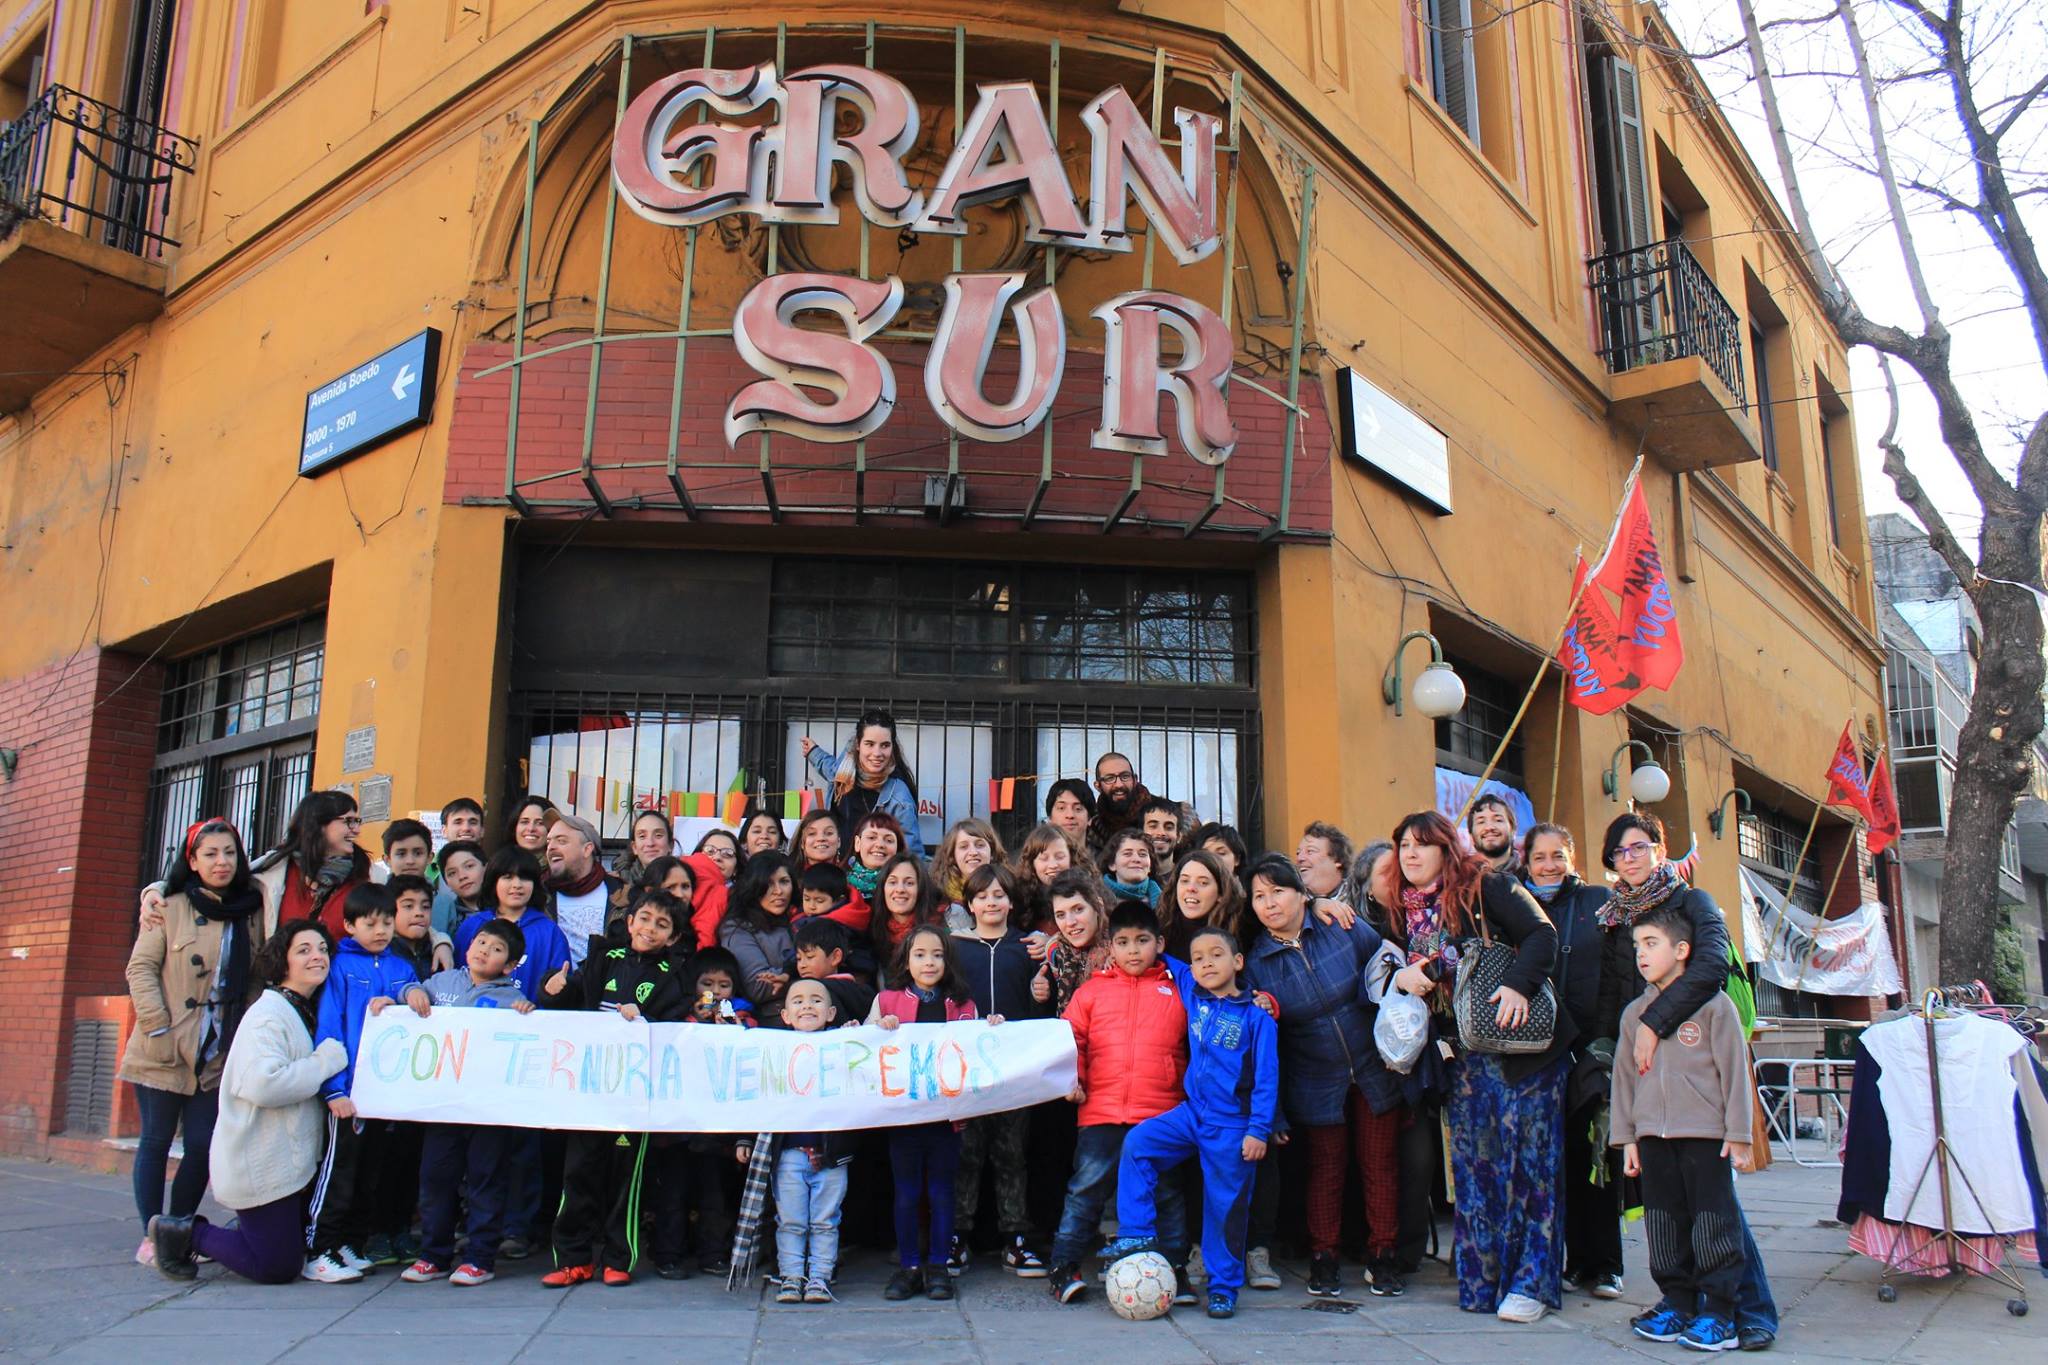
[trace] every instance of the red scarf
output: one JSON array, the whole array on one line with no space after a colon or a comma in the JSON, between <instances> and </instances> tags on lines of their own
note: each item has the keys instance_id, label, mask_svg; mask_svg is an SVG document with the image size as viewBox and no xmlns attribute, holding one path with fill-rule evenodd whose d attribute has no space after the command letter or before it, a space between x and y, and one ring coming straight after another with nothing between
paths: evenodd
<instances>
[{"instance_id":1,"label":"red scarf","mask_svg":"<svg viewBox=\"0 0 2048 1365\"><path fill-rule=\"evenodd\" d=\"M600 885L604 877L604 869L594 856L591 866L583 877L570 879L550 879L549 888L562 896L580 897L588 894Z\"/></svg>"}]
</instances>

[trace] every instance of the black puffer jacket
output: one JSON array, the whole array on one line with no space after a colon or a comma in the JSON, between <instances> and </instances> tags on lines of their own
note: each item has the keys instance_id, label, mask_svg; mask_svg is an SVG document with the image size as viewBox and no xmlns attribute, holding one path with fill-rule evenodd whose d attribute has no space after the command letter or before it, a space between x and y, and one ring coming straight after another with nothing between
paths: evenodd
<instances>
[{"instance_id":1,"label":"black puffer jacket","mask_svg":"<svg viewBox=\"0 0 2048 1365\"><path fill-rule=\"evenodd\" d=\"M1592 886L1576 876L1569 876L1558 888L1548 905L1548 914L1559 935L1559 949L1550 977L1560 1003L1571 1015L1584 1041L1597 1037L1613 1038L1618 1019L1603 1022L1600 1012L1608 935L1599 922L1598 911L1610 898L1606 888Z\"/></svg>"}]
</instances>

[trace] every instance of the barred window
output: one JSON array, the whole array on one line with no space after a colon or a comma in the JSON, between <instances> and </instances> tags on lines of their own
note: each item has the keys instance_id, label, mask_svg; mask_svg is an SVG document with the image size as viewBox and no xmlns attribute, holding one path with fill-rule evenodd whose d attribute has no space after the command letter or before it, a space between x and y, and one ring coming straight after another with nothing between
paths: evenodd
<instances>
[{"instance_id":1,"label":"barred window","mask_svg":"<svg viewBox=\"0 0 2048 1365\"><path fill-rule=\"evenodd\" d=\"M1793 862L1805 842L1806 824L1769 807L1756 806L1738 821L1738 852L1743 861L1771 878L1775 886L1782 886L1791 873ZM1816 914L1821 913L1822 881L1818 858L1809 846L1799 867L1790 898L1797 907Z\"/></svg>"},{"instance_id":2,"label":"barred window","mask_svg":"<svg viewBox=\"0 0 2048 1365\"><path fill-rule=\"evenodd\" d=\"M1524 686L1447 655L1447 659L1467 686L1467 702L1459 712L1435 722L1437 765L1475 775L1483 772L1521 702ZM1524 776L1524 752L1519 730L1503 752L1495 772L1518 781Z\"/></svg>"}]
</instances>

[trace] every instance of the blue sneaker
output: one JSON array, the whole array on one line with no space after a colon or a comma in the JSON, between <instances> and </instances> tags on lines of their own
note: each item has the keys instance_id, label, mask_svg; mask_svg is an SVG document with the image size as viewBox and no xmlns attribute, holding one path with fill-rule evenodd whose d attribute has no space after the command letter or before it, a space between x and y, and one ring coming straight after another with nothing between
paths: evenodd
<instances>
[{"instance_id":1,"label":"blue sneaker","mask_svg":"<svg viewBox=\"0 0 2048 1365\"><path fill-rule=\"evenodd\" d=\"M1687 1319L1661 1301L1654 1307L1630 1319L1630 1327L1635 1335L1644 1340L1667 1343L1679 1340L1689 1326Z\"/></svg>"},{"instance_id":2,"label":"blue sneaker","mask_svg":"<svg viewBox=\"0 0 2048 1365\"><path fill-rule=\"evenodd\" d=\"M1235 1316L1236 1301L1235 1296L1227 1291L1213 1291L1208 1295L1207 1316L1213 1319L1229 1319Z\"/></svg>"},{"instance_id":3,"label":"blue sneaker","mask_svg":"<svg viewBox=\"0 0 2048 1365\"><path fill-rule=\"evenodd\" d=\"M1703 1314L1694 1319L1678 1338L1679 1343L1687 1349L1706 1352L1726 1351L1739 1349L1740 1343L1731 1321Z\"/></svg>"},{"instance_id":4,"label":"blue sneaker","mask_svg":"<svg viewBox=\"0 0 2048 1365\"><path fill-rule=\"evenodd\" d=\"M1157 1251L1155 1239L1134 1237L1120 1237L1110 1242L1101 1249L1099 1255L1106 1264L1113 1264L1129 1256L1145 1252Z\"/></svg>"}]
</instances>

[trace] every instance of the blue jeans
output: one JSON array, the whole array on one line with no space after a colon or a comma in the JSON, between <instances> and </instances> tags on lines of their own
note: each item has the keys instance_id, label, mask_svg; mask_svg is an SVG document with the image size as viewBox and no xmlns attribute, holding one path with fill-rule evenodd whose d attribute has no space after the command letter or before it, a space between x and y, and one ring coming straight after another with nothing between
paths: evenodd
<instances>
[{"instance_id":1,"label":"blue jeans","mask_svg":"<svg viewBox=\"0 0 2048 1365\"><path fill-rule=\"evenodd\" d=\"M794 1146L777 1153L775 1166L776 1232L779 1272L783 1278L830 1280L836 1268L841 1206L846 1192L848 1176L846 1166L814 1167L809 1153Z\"/></svg>"},{"instance_id":2,"label":"blue jeans","mask_svg":"<svg viewBox=\"0 0 2048 1365\"><path fill-rule=\"evenodd\" d=\"M1078 1128L1072 1179L1069 1183L1063 1213L1053 1245L1054 1265L1077 1265L1099 1245L1099 1226L1103 1213L1116 1193L1118 1172L1125 1136L1137 1125L1097 1124ZM1163 1248L1178 1251L1187 1245L1184 1205L1176 1182L1160 1182L1157 1195L1157 1243Z\"/></svg>"},{"instance_id":3,"label":"blue jeans","mask_svg":"<svg viewBox=\"0 0 2048 1365\"><path fill-rule=\"evenodd\" d=\"M1737 1331L1754 1328L1770 1332L1775 1335L1778 1329L1778 1314L1760 1253L1745 1215L1741 1213L1738 1199L1738 1211L1742 1233L1745 1268L1737 1296L1735 1323Z\"/></svg>"},{"instance_id":4,"label":"blue jeans","mask_svg":"<svg viewBox=\"0 0 2048 1365\"><path fill-rule=\"evenodd\" d=\"M165 1212L164 1198L169 1148L181 1124L184 1131L184 1154L172 1185L169 1212L174 1218L194 1215L208 1186L210 1143L218 1112L218 1090L203 1090L189 1096L135 1083L134 1088L142 1129L132 1166L132 1186L137 1209L145 1229L151 1217Z\"/></svg>"}]
</instances>

